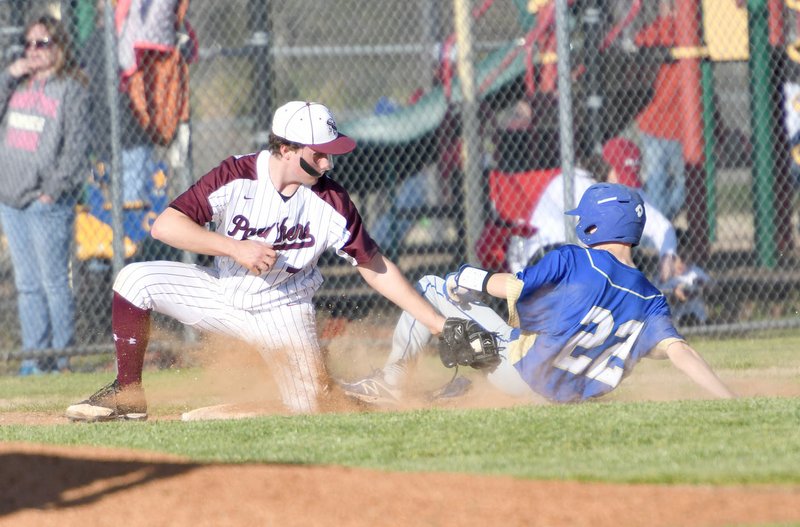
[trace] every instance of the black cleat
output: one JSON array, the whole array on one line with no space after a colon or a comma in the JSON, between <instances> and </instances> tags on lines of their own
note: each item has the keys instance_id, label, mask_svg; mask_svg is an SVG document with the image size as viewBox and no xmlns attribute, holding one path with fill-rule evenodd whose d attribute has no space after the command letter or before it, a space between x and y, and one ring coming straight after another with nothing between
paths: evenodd
<instances>
[{"instance_id":1,"label":"black cleat","mask_svg":"<svg viewBox=\"0 0 800 527\"><path fill-rule=\"evenodd\" d=\"M64 415L72 421L83 422L91 422L121 420L133 420L142 421L147 419L147 406L143 390L139 385L121 388L116 378L113 382L102 388L86 400L68 407Z\"/></svg>"}]
</instances>

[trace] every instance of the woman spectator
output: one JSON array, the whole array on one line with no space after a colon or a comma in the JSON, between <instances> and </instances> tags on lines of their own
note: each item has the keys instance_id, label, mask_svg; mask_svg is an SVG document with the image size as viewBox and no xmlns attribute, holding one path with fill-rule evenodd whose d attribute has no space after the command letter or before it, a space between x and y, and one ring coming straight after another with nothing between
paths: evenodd
<instances>
[{"instance_id":1,"label":"woman spectator","mask_svg":"<svg viewBox=\"0 0 800 527\"><path fill-rule=\"evenodd\" d=\"M70 246L73 236L74 210L86 166L88 99L85 78L74 62L67 31L54 16L42 15L25 26L25 54L10 64L0 75L0 107L2 111L0 153L0 217L12 258L17 292L23 351L50 349L56 352L74 344L74 302L69 279ZM68 356L38 360L32 357L21 362L20 375L69 369Z\"/></svg>"}]
</instances>

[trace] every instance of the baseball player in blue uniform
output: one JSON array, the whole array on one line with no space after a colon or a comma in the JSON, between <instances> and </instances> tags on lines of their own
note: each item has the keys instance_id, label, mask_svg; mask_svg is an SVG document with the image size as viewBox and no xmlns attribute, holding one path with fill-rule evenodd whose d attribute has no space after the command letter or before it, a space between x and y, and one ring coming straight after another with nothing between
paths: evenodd
<instances>
[{"instance_id":1,"label":"baseball player in blue uniform","mask_svg":"<svg viewBox=\"0 0 800 527\"><path fill-rule=\"evenodd\" d=\"M486 376L493 386L510 395L547 399L554 402L577 402L601 396L615 389L642 358L670 359L674 365L711 394L722 399L735 396L674 327L665 296L633 265L631 248L639 243L646 218L644 205L639 194L620 184L599 183L591 186L584 193L577 208L565 213L578 217L576 231L578 238L585 246L567 245L549 252L538 263L515 274L497 273L466 265L445 278L426 276L416 284L424 296L443 316L472 319L484 329L495 333L502 361ZM369 403L384 404L399 400L406 375L432 336L428 330L407 313L403 313L396 327L391 354L384 368L367 378L351 383L341 383L346 394ZM479 292L507 300L509 309L508 323L479 299Z\"/></svg>"}]
</instances>

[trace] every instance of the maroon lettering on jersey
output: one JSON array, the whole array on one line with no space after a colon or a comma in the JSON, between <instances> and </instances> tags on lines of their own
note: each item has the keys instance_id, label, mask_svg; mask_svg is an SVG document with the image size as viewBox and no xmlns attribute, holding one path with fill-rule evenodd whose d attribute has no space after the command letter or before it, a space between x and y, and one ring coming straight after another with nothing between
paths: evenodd
<instances>
[{"instance_id":1,"label":"maroon lettering on jersey","mask_svg":"<svg viewBox=\"0 0 800 527\"><path fill-rule=\"evenodd\" d=\"M228 236L236 238L239 233L243 233L242 234L240 239L245 240L251 237L256 236L264 238L268 235L270 230L276 225L274 224L267 227L257 228L251 228L249 220L246 216L239 214L232 219L233 226L226 232Z\"/></svg>"},{"instance_id":2,"label":"maroon lettering on jersey","mask_svg":"<svg viewBox=\"0 0 800 527\"><path fill-rule=\"evenodd\" d=\"M277 250L298 249L314 246L315 242L315 238L311 232L310 221L303 225L298 224L288 228L286 227L287 217L282 221L278 230L278 234L272 248Z\"/></svg>"},{"instance_id":3,"label":"maroon lettering on jersey","mask_svg":"<svg viewBox=\"0 0 800 527\"><path fill-rule=\"evenodd\" d=\"M239 214L232 219L232 225L226 232L227 236L244 240L254 237L267 238L274 228L277 234L275 239L272 244L274 249L279 250L299 249L314 246L315 242L315 238L311 232L311 227L310 222L306 222L305 225L299 224L287 227L288 218L284 218L279 222L274 223L268 226L258 228L250 227L250 221L246 216Z\"/></svg>"}]
</instances>

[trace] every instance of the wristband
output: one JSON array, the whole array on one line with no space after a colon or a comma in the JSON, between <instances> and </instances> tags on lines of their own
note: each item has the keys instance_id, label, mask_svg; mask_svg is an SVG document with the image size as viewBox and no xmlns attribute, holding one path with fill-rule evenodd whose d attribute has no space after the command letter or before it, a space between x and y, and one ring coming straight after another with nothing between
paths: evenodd
<instances>
[{"instance_id":1,"label":"wristband","mask_svg":"<svg viewBox=\"0 0 800 527\"><path fill-rule=\"evenodd\" d=\"M486 293L487 291L486 287L489 279L492 273L483 269L470 266L463 266L456 276L456 281L458 286L475 291Z\"/></svg>"}]
</instances>

